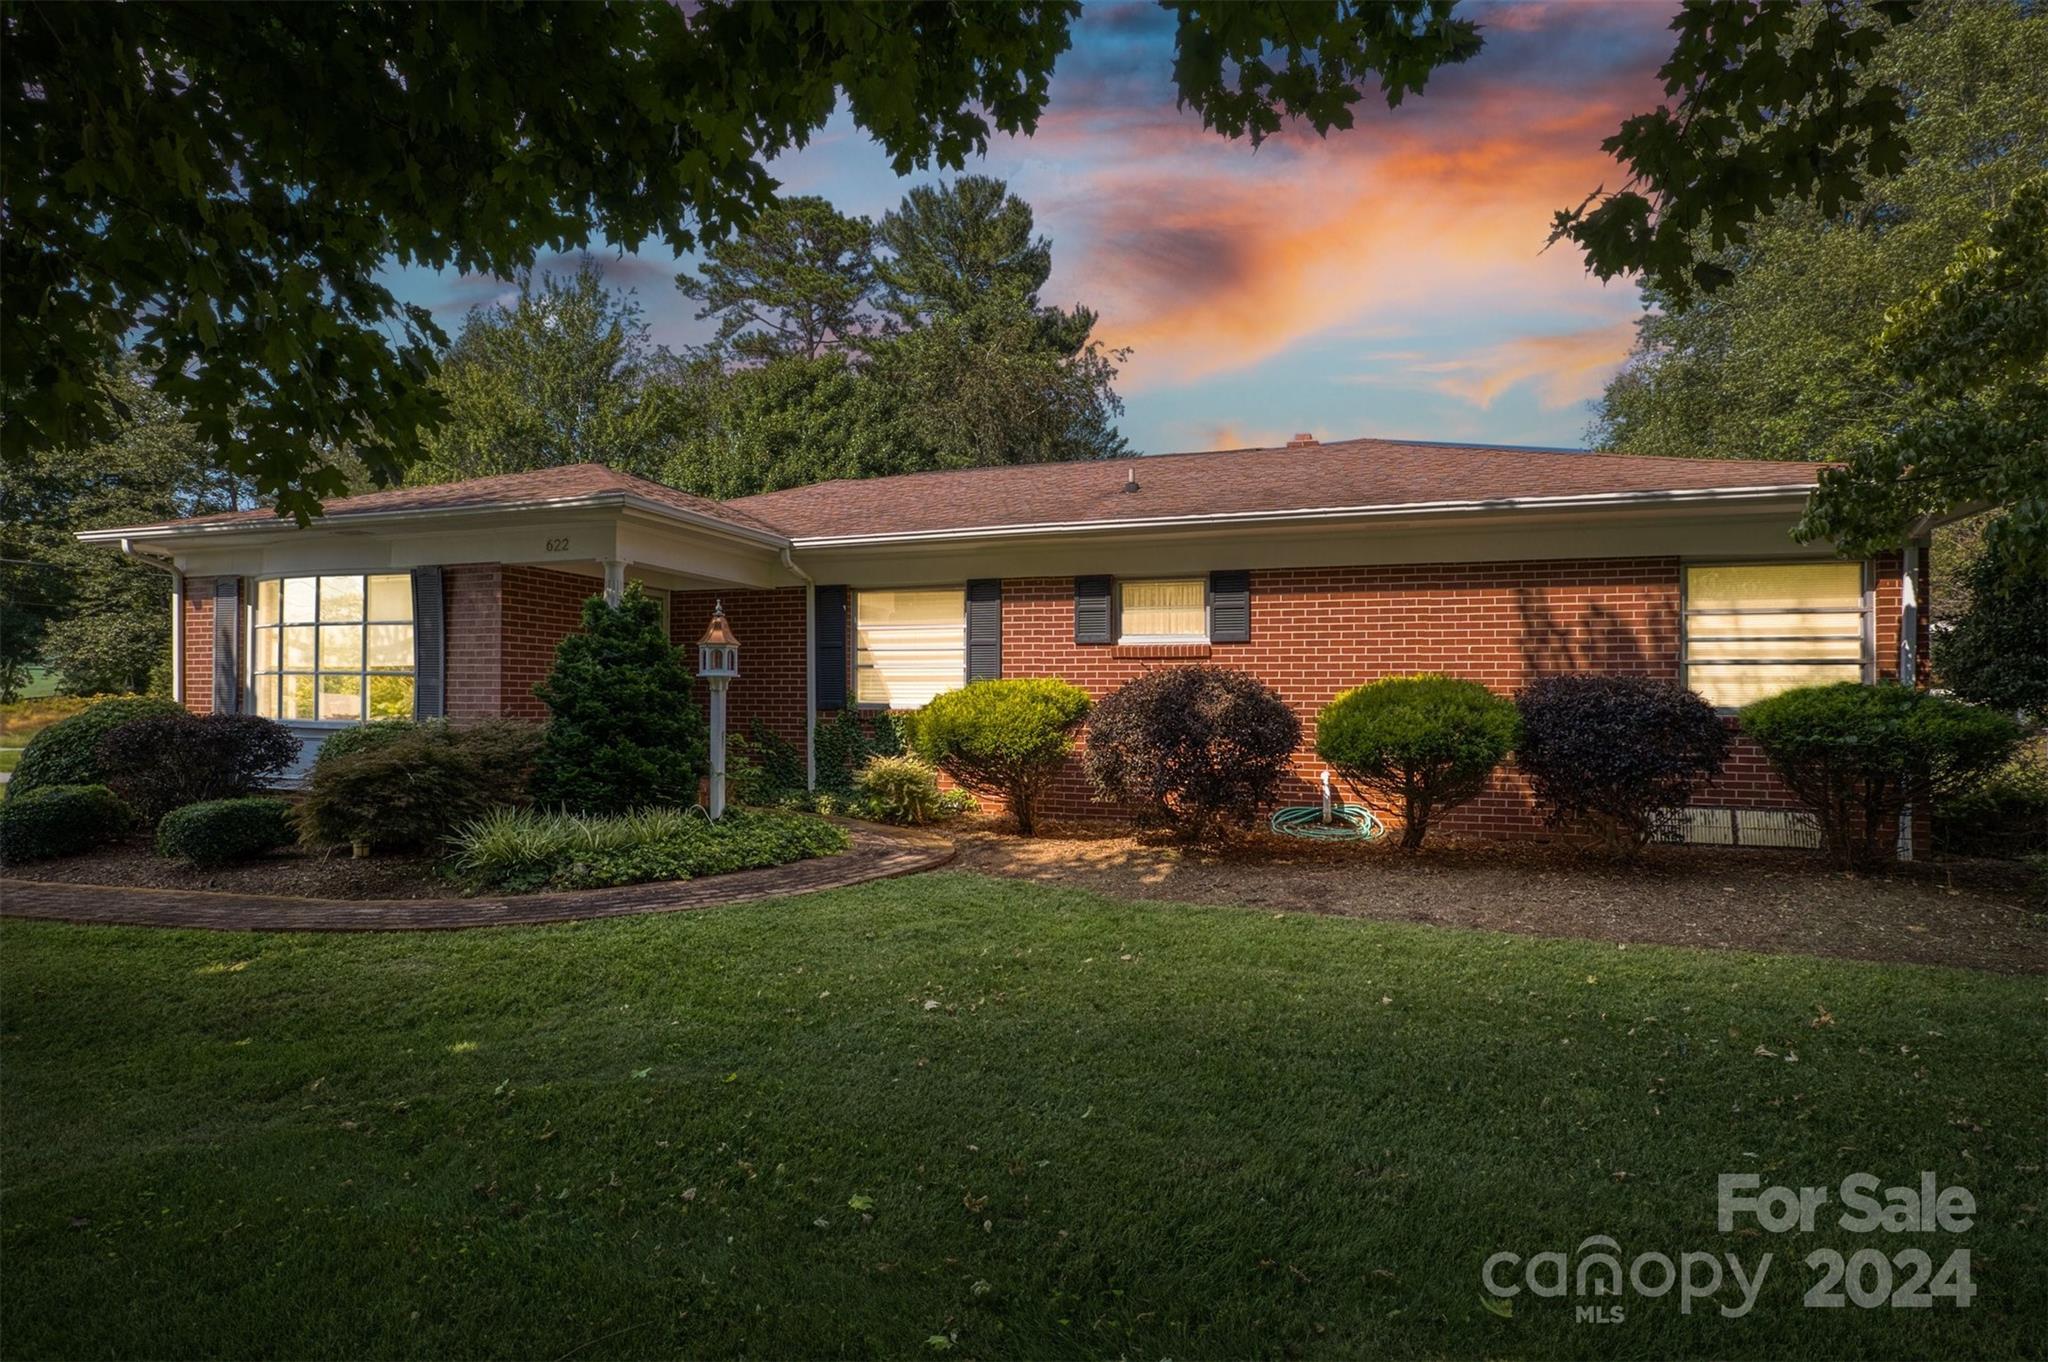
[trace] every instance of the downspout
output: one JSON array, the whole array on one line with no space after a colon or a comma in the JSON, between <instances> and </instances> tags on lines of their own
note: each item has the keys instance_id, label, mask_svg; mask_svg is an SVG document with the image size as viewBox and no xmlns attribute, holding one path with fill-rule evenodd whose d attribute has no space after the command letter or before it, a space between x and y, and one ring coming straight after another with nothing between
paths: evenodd
<instances>
[{"instance_id":1,"label":"downspout","mask_svg":"<svg viewBox=\"0 0 2048 1362\"><path fill-rule=\"evenodd\" d=\"M789 572L801 578L805 584L805 644L803 661L804 683L804 714L806 781L806 791L814 792L816 788L815 731L815 686L816 674L815 651L815 581L809 574L795 564L790 547L784 546L780 552L780 561Z\"/></svg>"},{"instance_id":2,"label":"downspout","mask_svg":"<svg viewBox=\"0 0 2048 1362\"><path fill-rule=\"evenodd\" d=\"M139 553L132 548L130 538L119 539L119 551L128 558L169 573L172 579L171 632L171 683L172 699L182 707L185 702L183 667L183 627L185 574L172 562Z\"/></svg>"},{"instance_id":3,"label":"downspout","mask_svg":"<svg viewBox=\"0 0 2048 1362\"><path fill-rule=\"evenodd\" d=\"M1919 612L1918 581L1921 547L1910 541L1904 546L1901 586L1898 655L1898 677L1900 684L1910 690L1917 686ZM1898 834L1897 860L1908 861L1914 860L1913 808L1910 804L1901 809Z\"/></svg>"}]
</instances>

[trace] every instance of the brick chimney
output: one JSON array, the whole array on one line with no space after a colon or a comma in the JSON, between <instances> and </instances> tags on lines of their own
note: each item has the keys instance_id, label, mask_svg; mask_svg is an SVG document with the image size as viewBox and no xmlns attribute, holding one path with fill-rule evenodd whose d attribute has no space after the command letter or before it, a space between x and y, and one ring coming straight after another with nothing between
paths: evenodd
<instances>
[{"instance_id":1,"label":"brick chimney","mask_svg":"<svg viewBox=\"0 0 2048 1362\"><path fill-rule=\"evenodd\" d=\"M1315 446L1320 443L1312 433L1301 432L1295 434L1287 443L1288 448Z\"/></svg>"}]
</instances>

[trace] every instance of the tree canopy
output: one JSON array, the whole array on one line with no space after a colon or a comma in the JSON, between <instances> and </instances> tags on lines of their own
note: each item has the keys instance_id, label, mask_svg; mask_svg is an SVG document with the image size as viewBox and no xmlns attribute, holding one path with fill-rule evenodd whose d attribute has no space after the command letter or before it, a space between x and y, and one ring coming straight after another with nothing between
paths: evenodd
<instances>
[{"instance_id":1,"label":"tree canopy","mask_svg":"<svg viewBox=\"0 0 2048 1362\"><path fill-rule=\"evenodd\" d=\"M512 299L472 310L433 384L450 419L424 437L422 458L410 470L409 481L430 483L595 460L640 476L658 476L687 416L685 398L672 380L673 359L652 341L635 296L607 287L600 265L586 260L569 276L523 274Z\"/></svg>"},{"instance_id":2,"label":"tree canopy","mask_svg":"<svg viewBox=\"0 0 2048 1362\"><path fill-rule=\"evenodd\" d=\"M997 132L1032 133L1080 6L1071 0L971 6L789 0L681 6L658 0L572 6L91 6L0 0L0 193L9 223L0 258L9 287L0 308L1 444L8 456L104 439L121 419L121 394L102 377L125 345L223 466L248 476L285 511L305 516L346 486L351 457L378 483L397 480L447 413L432 379L443 336L426 310L399 302L380 276L394 262L510 278L597 235L626 251L654 238L678 252L723 239L771 206L776 186L765 165L818 132L842 101L898 171L960 168ZM1631 184L1559 215L1555 231L1579 244L1601 277L1637 272L1676 300L1726 280L1699 249L1742 242L1750 223L1789 195L1831 214L1904 159L1899 91L1858 77L1912 12L1908 0L1723 0L1681 8L1665 86L1678 104L1630 120L1607 145L1631 167ZM1445 0L1161 0L1175 20L1173 76L1179 100L1213 130L1257 144L1294 119L1320 134L1349 128L1368 97L1396 107L1441 68L1480 51L1480 26Z\"/></svg>"},{"instance_id":3,"label":"tree canopy","mask_svg":"<svg viewBox=\"0 0 2048 1362\"><path fill-rule=\"evenodd\" d=\"M2048 563L2048 174L2031 179L1989 224L1982 239L1960 249L1940 280L1890 314L1876 350L1885 372L1905 393L1904 420L1855 452L1846 466L1826 468L1796 534L1802 539L1832 539L1850 553L1868 553L1898 542L1921 517L1951 515L1997 506L2008 512L1985 530L1986 548L1998 548L2015 569L2038 571Z\"/></svg>"},{"instance_id":4,"label":"tree canopy","mask_svg":"<svg viewBox=\"0 0 2048 1362\"><path fill-rule=\"evenodd\" d=\"M2048 465L2025 419L2027 348L2043 331L2024 283L2027 249L2000 253L2002 287L1957 265L1987 250L1992 223L2012 213L2048 157L2048 17L2016 3L1929 4L1879 51L1860 78L1905 92L1911 155L1899 172L1874 178L1859 203L1831 216L1795 198L1758 220L1747 239L1706 256L1727 271L1727 285L1684 306L1651 285L1631 358L1603 393L1591 434L1599 446L1641 454L1826 460L1850 465L1849 475L1831 475L1808 528L1843 535L1846 548L1896 547L1917 515L1982 505L2015 507L1998 533L2028 533L2029 472ZM1930 333L1974 278L1978 303L1961 344L2001 356L1969 379L1948 364L1924 373ZM1945 618L1957 605L1950 597L1975 546L1961 529L1937 536L1936 610ZM2001 229L2009 239L2026 235L2022 222Z\"/></svg>"},{"instance_id":5,"label":"tree canopy","mask_svg":"<svg viewBox=\"0 0 2048 1362\"><path fill-rule=\"evenodd\" d=\"M102 376L125 345L225 466L249 476L286 511L307 516L348 482L334 450L350 449L377 482L393 482L422 454L424 432L445 417L431 380L442 335L426 310L400 302L379 277L392 262L514 278L545 251L577 250L595 234L626 251L654 238L680 253L751 222L775 197L766 163L819 131L842 101L897 169L959 168L997 132L1031 133L1080 5L1068 0L968 6L813 0L681 5L655 0L564 6L485 3L457 6L87 6L8 0L0 8L0 196L10 225L0 245L0 367L6 374L0 444L9 455L103 439L120 420L121 395ZM1300 5L1177 4L1179 91L1216 126L1259 134L1281 112L1336 126L1376 71L1389 101L1420 88L1434 67L1478 50L1475 25L1448 17L1449 0L1314 4L1316 53L1297 46L1278 70L1239 58L1281 39Z\"/></svg>"},{"instance_id":6,"label":"tree canopy","mask_svg":"<svg viewBox=\"0 0 2048 1362\"><path fill-rule=\"evenodd\" d=\"M1600 398L1590 436L1599 447L1647 455L1842 460L1902 420L1906 393L1885 378L1872 347L1888 312L1938 280L1956 251L1982 232L1985 213L1999 209L2048 158L2048 18L1998 0L1932 7L1880 51L1867 75L1908 91L1912 155L1900 172L1873 180L1857 206L1830 218L1801 201L1786 201L1756 223L1746 244L1709 255L1729 275L1725 287L1684 307L1649 284L1633 353Z\"/></svg>"},{"instance_id":7,"label":"tree canopy","mask_svg":"<svg viewBox=\"0 0 2048 1362\"><path fill-rule=\"evenodd\" d=\"M744 359L763 360L789 356L812 359L856 343L875 323L866 310L875 281L874 228L866 219L843 215L821 196L792 197L763 212L746 232L710 251L700 276L687 272L677 275L677 288L705 305L698 319L718 319L717 342Z\"/></svg>"},{"instance_id":8,"label":"tree canopy","mask_svg":"<svg viewBox=\"0 0 2048 1362\"><path fill-rule=\"evenodd\" d=\"M1682 5L1671 25L1678 39L1659 74L1677 104L1632 117L1601 145L1630 171L1625 187L1609 195L1603 187L1554 218L1552 241L1568 238L1584 250L1590 269L1602 279L1635 274L1679 305L1728 283L1732 273L1711 252L1747 242L1752 224L1786 200L1808 203L1825 218L1860 200L1867 178L1893 173L1906 162L1906 102L1897 84L1866 74L1894 30L1914 19L1916 0L1820 0L1804 5L1781 0L1712 0Z\"/></svg>"},{"instance_id":9,"label":"tree canopy","mask_svg":"<svg viewBox=\"0 0 2048 1362\"><path fill-rule=\"evenodd\" d=\"M255 505L254 490L244 480L221 474L180 408L149 386L131 365L120 364L98 384L120 408L107 419L111 434L80 453L44 451L10 460L0 515L0 664L21 665L37 659L61 671L65 691L82 694L142 691L168 678L170 576L103 547L81 545L72 535L77 529L157 521Z\"/></svg>"}]
</instances>

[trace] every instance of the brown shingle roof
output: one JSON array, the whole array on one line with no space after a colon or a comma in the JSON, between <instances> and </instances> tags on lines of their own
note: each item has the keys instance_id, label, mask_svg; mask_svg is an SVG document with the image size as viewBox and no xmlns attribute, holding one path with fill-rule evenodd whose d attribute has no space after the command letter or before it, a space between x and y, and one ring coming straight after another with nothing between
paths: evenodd
<instances>
[{"instance_id":1,"label":"brown shingle roof","mask_svg":"<svg viewBox=\"0 0 2048 1362\"><path fill-rule=\"evenodd\" d=\"M797 538L907 534L984 527L996 528L1355 507L1378 507L1623 493L1647 493L1813 485L1822 465L1808 463L1657 458L1558 450L1357 439L1326 444L921 473L865 480L840 480L724 502ZM1136 474L1138 491L1124 490L1129 474Z\"/></svg>"},{"instance_id":2,"label":"brown shingle roof","mask_svg":"<svg viewBox=\"0 0 2048 1362\"><path fill-rule=\"evenodd\" d=\"M636 497L757 533L778 534L777 530L746 511L615 470L598 463L583 463L426 486L397 488L333 500L326 504L322 521L415 511L491 509L602 497L608 493ZM272 509L262 508L196 517L176 522L177 526L284 524Z\"/></svg>"}]
</instances>

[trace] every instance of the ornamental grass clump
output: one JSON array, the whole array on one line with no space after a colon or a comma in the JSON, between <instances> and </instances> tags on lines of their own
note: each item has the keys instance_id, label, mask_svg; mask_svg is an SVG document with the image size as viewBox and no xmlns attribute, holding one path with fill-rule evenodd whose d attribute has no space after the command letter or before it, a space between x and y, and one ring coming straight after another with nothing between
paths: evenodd
<instances>
[{"instance_id":1,"label":"ornamental grass clump","mask_svg":"<svg viewBox=\"0 0 2048 1362\"><path fill-rule=\"evenodd\" d=\"M1909 806L1933 807L1946 797L1968 791L2007 761L2021 740L2021 728L2005 714L1899 685L1843 682L1795 689L1751 703L1740 712L1741 728L1757 742L1786 785L1814 814L1830 857L1843 869L1869 869L1893 857L1900 813Z\"/></svg>"},{"instance_id":2,"label":"ornamental grass clump","mask_svg":"<svg viewBox=\"0 0 2048 1362\"><path fill-rule=\"evenodd\" d=\"M1075 750L1074 733L1089 712L1089 698L1080 688L1056 679L979 680L934 698L916 714L910 728L915 753L970 790L1004 799L1022 834L1035 832L1037 804Z\"/></svg>"},{"instance_id":3,"label":"ornamental grass clump","mask_svg":"<svg viewBox=\"0 0 2048 1362\"><path fill-rule=\"evenodd\" d=\"M1654 838L1670 831L1696 788L1719 773L1728 745L1727 727L1705 699L1676 683L1644 677L1569 674L1538 678L1515 698L1522 726L1515 758L1552 826L1585 825L1598 834L1611 857L1631 860Z\"/></svg>"},{"instance_id":4,"label":"ornamental grass clump","mask_svg":"<svg viewBox=\"0 0 2048 1362\"><path fill-rule=\"evenodd\" d=\"M715 824L698 808L654 807L608 816L528 809L507 809L491 812L465 826L453 838L452 870L475 889L505 892L589 888L686 879L782 864L843 851L850 843L844 831L814 816L763 810L730 810Z\"/></svg>"},{"instance_id":5,"label":"ornamental grass clump","mask_svg":"<svg viewBox=\"0 0 2048 1362\"><path fill-rule=\"evenodd\" d=\"M855 777L854 785L862 810L881 821L897 824L919 826L935 822L946 813L947 807L938 785L937 772L930 764L914 756L876 756L870 758Z\"/></svg>"},{"instance_id":6,"label":"ornamental grass clump","mask_svg":"<svg viewBox=\"0 0 2048 1362\"><path fill-rule=\"evenodd\" d=\"M1419 847L1434 819L1477 795L1516 744L1519 726L1515 705L1477 683L1436 673L1386 678L1339 694L1318 716L1316 751L1341 777L1401 807L1403 848Z\"/></svg>"}]
</instances>

